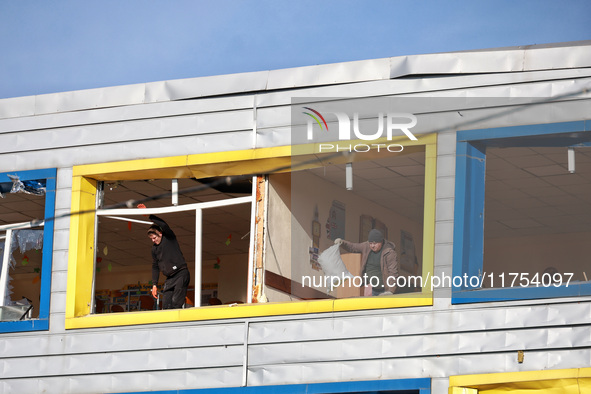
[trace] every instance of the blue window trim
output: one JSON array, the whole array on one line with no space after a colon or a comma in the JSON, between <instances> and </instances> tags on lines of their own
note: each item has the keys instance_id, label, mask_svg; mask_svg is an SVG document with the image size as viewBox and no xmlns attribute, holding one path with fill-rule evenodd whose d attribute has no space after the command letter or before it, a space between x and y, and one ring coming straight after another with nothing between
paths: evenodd
<instances>
[{"instance_id":1,"label":"blue window trim","mask_svg":"<svg viewBox=\"0 0 591 394\"><path fill-rule=\"evenodd\" d=\"M349 393L365 393L369 394L387 390L418 390L420 394L431 394L431 378L418 378L416 379L380 380L307 384L238 387L201 389L174 390L142 392L138 392L135 394L188 394L192 393L199 394L223 394L246 393L269 394L299 394L303 393L310 394Z\"/></svg>"},{"instance_id":2,"label":"blue window trim","mask_svg":"<svg viewBox=\"0 0 591 394\"><path fill-rule=\"evenodd\" d=\"M493 144L495 140L516 137L529 137L590 131L591 120L580 121L461 131L457 132L456 153L456 170L453 249L453 277L478 276L483 270L484 213L484 195L486 144ZM591 295L591 283L587 282L572 283L567 287L543 287L479 289L465 287L465 280L459 286L459 279L457 283L452 283L452 304L535 299Z\"/></svg>"},{"instance_id":3,"label":"blue window trim","mask_svg":"<svg viewBox=\"0 0 591 394\"><path fill-rule=\"evenodd\" d=\"M11 182L7 175L18 175L21 180L35 180L46 179L45 207L44 216L45 221L44 228L40 290L39 317L31 320L0 322L0 333L49 330L49 324L50 303L51 285L53 245L54 224L56 179L57 169L44 169L40 170L16 171L4 173L0 173L0 183Z\"/></svg>"}]
</instances>

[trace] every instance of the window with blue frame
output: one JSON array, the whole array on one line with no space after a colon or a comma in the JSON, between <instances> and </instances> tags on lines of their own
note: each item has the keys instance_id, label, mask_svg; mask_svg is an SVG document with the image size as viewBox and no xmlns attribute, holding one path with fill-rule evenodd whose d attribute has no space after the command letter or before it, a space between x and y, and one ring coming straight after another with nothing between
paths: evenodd
<instances>
[{"instance_id":1,"label":"window with blue frame","mask_svg":"<svg viewBox=\"0 0 591 394\"><path fill-rule=\"evenodd\" d=\"M179 390L174 392L182 394L236 394L245 393L270 394L274 393L289 394L330 394L347 393L370 394L431 394L431 378L417 378L415 379L375 380L371 381L357 381L303 384L279 385L235 387ZM170 391L151 392L149 393L170 393Z\"/></svg>"},{"instance_id":2,"label":"window with blue frame","mask_svg":"<svg viewBox=\"0 0 591 394\"><path fill-rule=\"evenodd\" d=\"M454 219L453 293L452 302L458 303L547 298L586 295L591 294L591 260L588 253L588 246L591 240L591 135L588 122L573 122L465 131L457 132L456 189Z\"/></svg>"},{"instance_id":3,"label":"window with blue frame","mask_svg":"<svg viewBox=\"0 0 591 394\"><path fill-rule=\"evenodd\" d=\"M20 171L0 173L0 333L21 331L48 330L49 309L54 222L56 169L40 170Z\"/></svg>"}]
</instances>

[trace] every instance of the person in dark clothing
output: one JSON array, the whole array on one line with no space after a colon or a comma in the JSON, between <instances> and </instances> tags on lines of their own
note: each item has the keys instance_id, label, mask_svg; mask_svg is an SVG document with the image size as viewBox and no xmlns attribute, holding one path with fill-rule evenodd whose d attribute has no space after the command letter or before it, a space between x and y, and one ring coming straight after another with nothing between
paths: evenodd
<instances>
[{"instance_id":1,"label":"person in dark clothing","mask_svg":"<svg viewBox=\"0 0 591 394\"><path fill-rule=\"evenodd\" d=\"M158 289L157 287L160 271L166 278L163 288L163 309L171 309L180 308L184 305L187 290L190 280L190 273L174 232L172 230L165 221L154 215L150 215L149 218L154 223L148 230L148 235L153 244L151 253L153 258L152 269L152 294L155 299L158 295ZM137 208L145 208L144 204L140 204Z\"/></svg>"}]
</instances>

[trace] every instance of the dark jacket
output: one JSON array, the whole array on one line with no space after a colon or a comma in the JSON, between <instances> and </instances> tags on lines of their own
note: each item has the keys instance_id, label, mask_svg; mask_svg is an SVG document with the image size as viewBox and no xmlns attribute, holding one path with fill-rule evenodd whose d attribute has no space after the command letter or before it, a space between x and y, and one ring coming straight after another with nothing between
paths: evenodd
<instances>
[{"instance_id":1,"label":"dark jacket","mask_svg":"<svg viewBox=\"0 0 591 394\"><path fill-rule=\"evenodd\" d=\"M384 290L395 293L396 289L396 279L399 275L399 265L395 248L395 243L385 240L382 249L380 264L384 286ZM369 244L369 242L355 243L343 240L341 247L347 251L354 253L361 253L361 273L364 272L368 257L371 250ZM395 286L388 286L388 283ZM388 281L388 277L392 278Z\"/></svg>"},{"instance_id":2,"label":"dark jacket","mask_svg":"<svg viewBox=\"0 0 591 394\"><path fill-rule=\"evenodd\" d=\"M161 272L168 278L173 276L178 272L184 269L187 269L187 265L182 253L176 237L174 233L165 221L154 215L150 215L149 218L152 221L162 229L162 238L159 245L152 244L152 256L153 260L152 267L152 281L154 285L158 285L159 273Z\"/></svg>"}]
</instances>

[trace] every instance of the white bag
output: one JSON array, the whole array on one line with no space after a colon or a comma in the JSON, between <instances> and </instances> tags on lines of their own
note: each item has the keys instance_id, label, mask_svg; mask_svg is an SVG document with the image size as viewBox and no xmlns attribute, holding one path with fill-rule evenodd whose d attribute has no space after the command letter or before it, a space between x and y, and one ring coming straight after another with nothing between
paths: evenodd
<instances>
[{"instance_id":1,"label":"white bag","mask_svg":"<svg viewBox=\"0 0 591 394\"><path fill-rule=\"evenodd\" d=\"M339 245L333 245L327 249L322 252L318 258L318 262L326 275L327 276L343 278L346 277L354 277L347 269L341 258L340 254Z\"/></svg>"}]
</instances>

